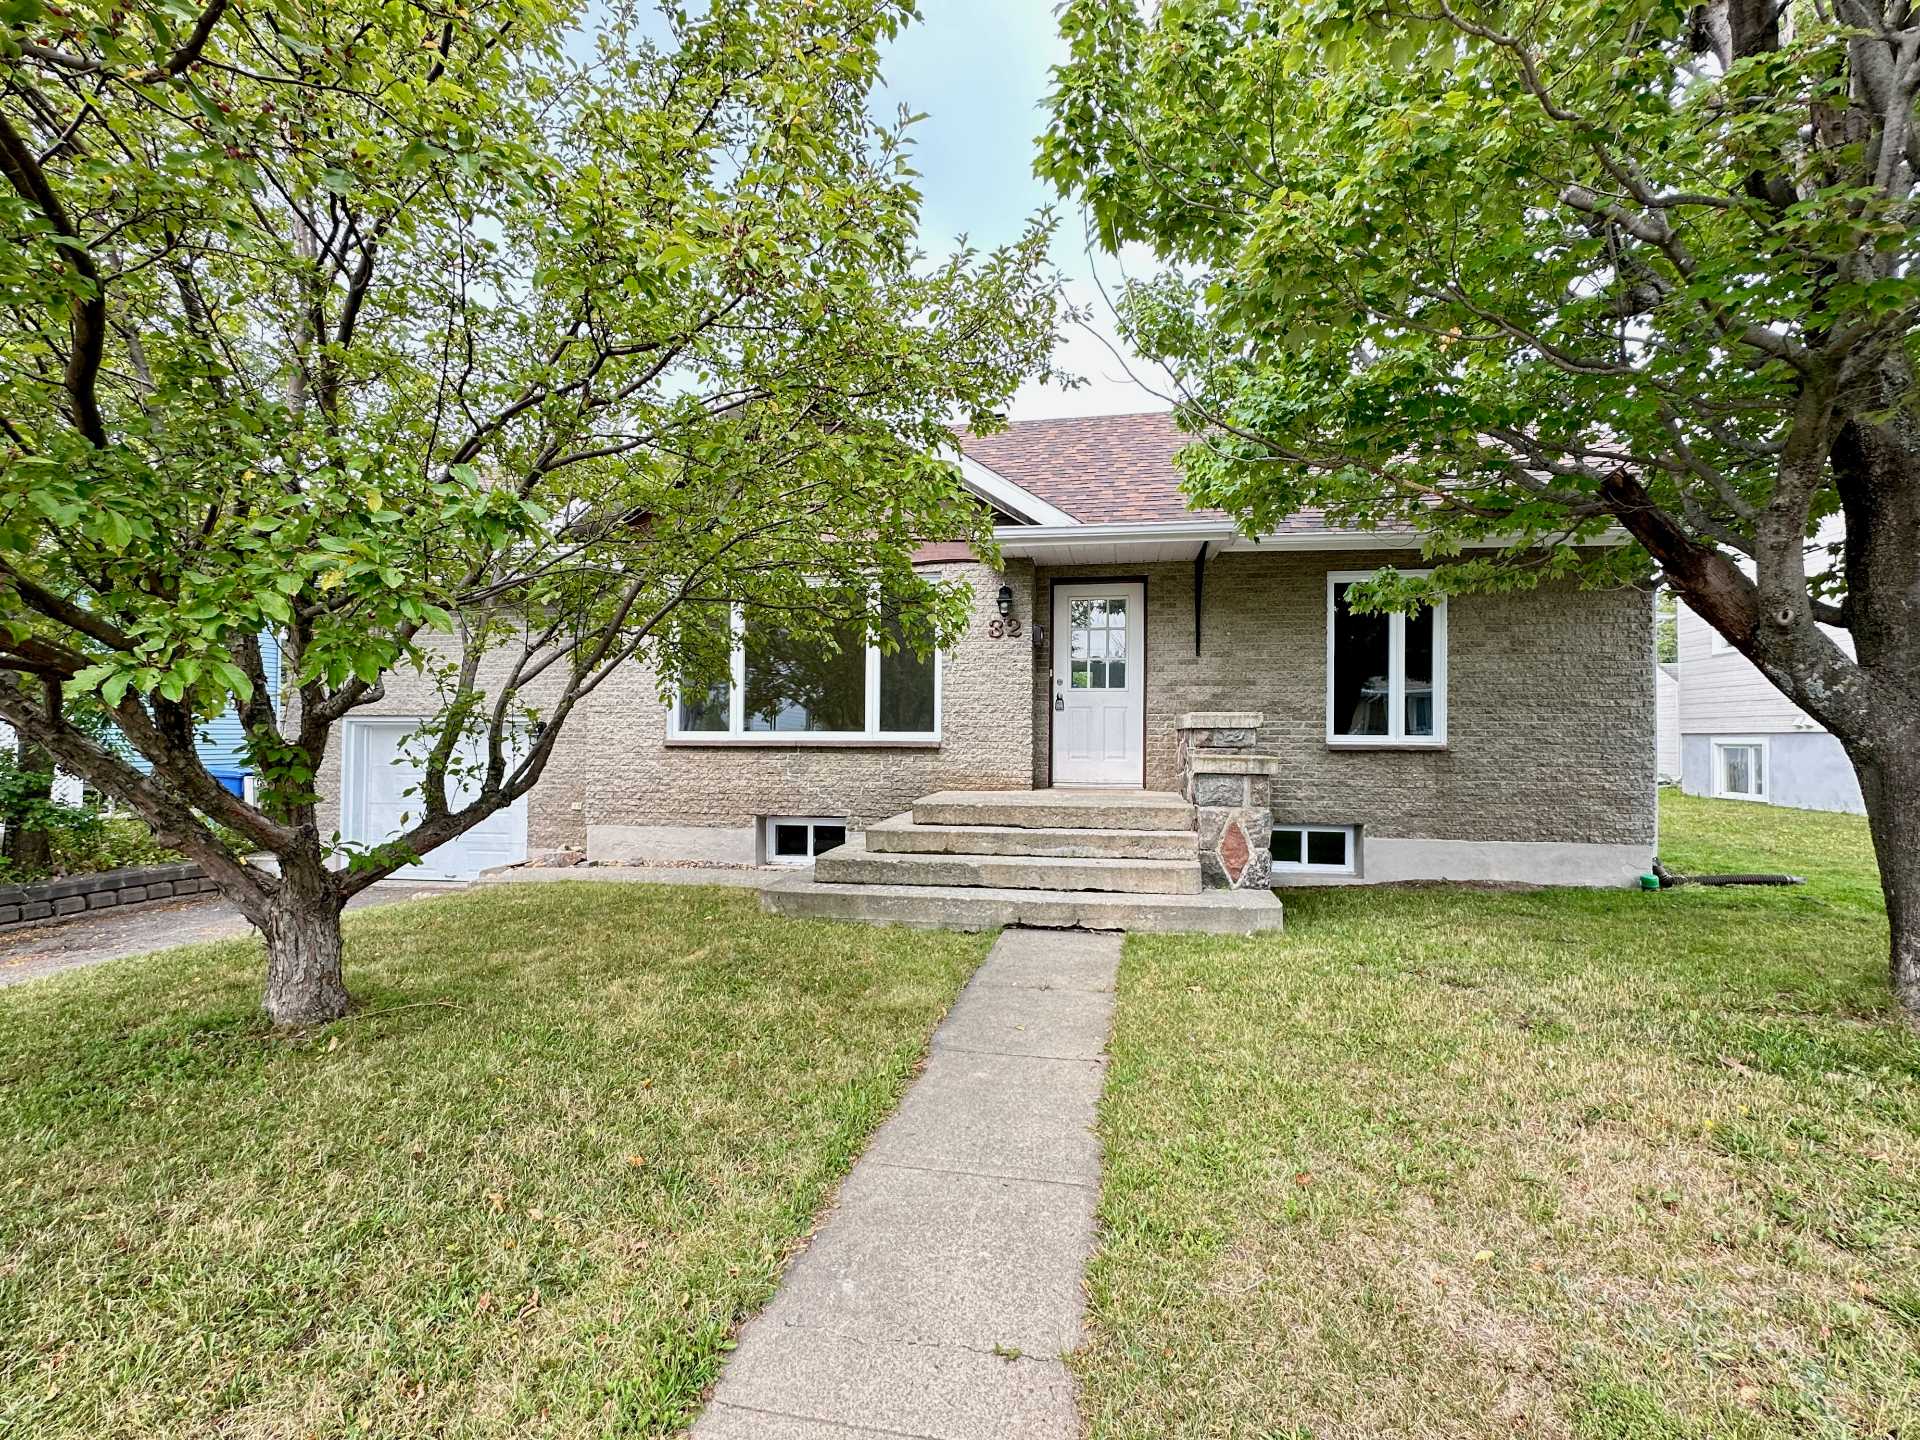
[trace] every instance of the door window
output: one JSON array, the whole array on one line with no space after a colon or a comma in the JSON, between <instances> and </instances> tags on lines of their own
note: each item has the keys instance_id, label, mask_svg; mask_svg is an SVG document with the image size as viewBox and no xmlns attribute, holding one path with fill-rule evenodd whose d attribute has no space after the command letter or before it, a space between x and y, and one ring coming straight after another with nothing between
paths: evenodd
<instances>
[{"instance_id":1,"label":"door window","mask_svg":"<svg viewBox=\"0 0 1920 1440\"><path fill-rule=\"evenodd\" d=\"M1126 596L1071 600L1069 614L1069 684L1073 690L1123 690L1127 688L1128 646L1128 613Z\"/></svg>"}]
</instances>

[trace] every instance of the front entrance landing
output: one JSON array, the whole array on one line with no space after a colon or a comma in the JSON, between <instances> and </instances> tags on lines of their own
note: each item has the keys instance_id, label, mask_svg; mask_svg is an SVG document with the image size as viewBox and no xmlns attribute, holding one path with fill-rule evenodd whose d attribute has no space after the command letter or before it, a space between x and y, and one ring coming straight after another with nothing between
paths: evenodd
<instances>
[{"instance_id":1,"label":"front entrance landing","mask_svg":"<svg viewBox=\"0 0 1920 1440\"><path fill-rule=\"evenodd\" d=\"M1081 1431L1065 1356L1080 1345L1083 1308L1082 1272L1093 1241L1100 1159L1094 1127L1121 942L1118 936L1010 931L1001 937L934 1036L927 1068L846 1179L834 1212L788 1272L774 1300L743 1332L693 1440L851 1440L892 1435L933 1440L1075 1440Z\"/></svg>"},{"instance_id":2,"label":"front entrance landing","mask_svg":"<svg viewBox=\"0 0 1920 1440\"><path fill-rule=\"evenodd\" d=\"M764 889L762 906L776 914L969 930L1024 926L1060 929L1245 933L1282 928L1283 906L1266 888L1208 889L1195 807L1179 794L1115 788L936 793L817 858L812 872Z\"/></svg>"}]
</instances>

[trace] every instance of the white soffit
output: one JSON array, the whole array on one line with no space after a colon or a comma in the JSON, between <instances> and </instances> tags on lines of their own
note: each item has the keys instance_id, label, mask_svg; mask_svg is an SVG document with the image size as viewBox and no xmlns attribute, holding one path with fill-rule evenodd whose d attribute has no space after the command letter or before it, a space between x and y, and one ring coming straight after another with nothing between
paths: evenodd
<instances>
[{"instance_id":1,"label":"white soffit","mask_svg":"<svg viewBox=\"0 0 1920 1440\"><path fill-rule=\"evenodd\" d=\"M1071 526L995 527L995 538L1003 556L1035 558L1056 564L1103 564L1121 561L1144 562L1193 559L1204 545L1217 550L1231 541L1236 531L1229 522L1210 520L1154 523L1083 524Z\"/></svg>"}]
</instances>

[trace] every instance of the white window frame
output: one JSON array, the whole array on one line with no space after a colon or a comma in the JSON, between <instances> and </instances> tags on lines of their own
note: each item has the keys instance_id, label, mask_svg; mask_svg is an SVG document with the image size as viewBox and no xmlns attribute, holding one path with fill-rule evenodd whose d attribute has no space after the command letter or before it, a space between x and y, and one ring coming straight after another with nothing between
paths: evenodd
<instances>
[{"instance_id":1,"label":"white window frame","mask_svg":"<svg viewBox=\"0 0 1920 1440\"><path fill-rule=\"evenodd\" d=\"M1274 835L1282 832L1297 833L1301 836L1301 858L1299 862L1271 860L1271 870L1276 873L1308 873L1352 875L1357 873L1358 847L1358 827L1349 825L1278 823L1271 827ZM1307 836L1311 833L1339 833L1345 838L1346 861L1338 866L1313 863L1306 860L1307 848ZM1271 836L1269 851L1271 855Z\"/></svg>"},{"instance_id":2,"label":"white window frame","mask_svg":"<svg viewBox=\"0 0 1920 1440\"><path fill-rule=\"evenodd\" d=\"M1771 768L1770 745L1766 736L1716 736L1711 739L1712 793L1715 798L1741 800L1758 803L1767 803L1770 790ZM1759 757L1757 778L1759 787L1756 793L1733 792L1725 789L1725 770L1722 753L1729 748L1751 747L1757 749Z\"/></svg>"},{"instance_id":3,"label":"white window frame","mask_svg":"<svg viewBox=\"0 0 1920 1440\"><path fill-rule=\"evenodd\" d=\"M744 607L737 604L729 608L732 645L728 683L728 728L724 731L687 730L681 727L682 694L676 689L668 710L668 740L684 744L789 747L795 746L876 745L935 746L942 742L945 652L936 650L933 655L933 725L931 731L888 731L880 729L880 684L882 653L877 645L867 645L865 660L865 709L861 731L749 731L745 725L746 656Z\"/></svg>"},{"instance_id":4,"label":"white window frame","mask_svg":"<svg viewBox=\"0 0 1920 1440\"><path fill-rule=\"evenodd\" d=\"M1379 571L1329 571L1325 588L1325 740L1328 747L1362 749L1434 749L1446 747L1448 722L1448 602L1442 598L1431 607L1434 618L1433 667L1433 734L1427 737L1405 735L1405 612L1388 612L1389 733L1375 737L1338 734L1334 706L1336 585L1371 580ZM1430 576L1430 569L1399 572L1414 579Z\"/></svg>"},{"instance_id":5,"label":"white window frame","mask_svg":"<svg viewBox=\"0 0 1920 1440\"><path fill-rule=\"evenodd\" d=\"M816 827L824 825L841 827L850 838L852 829L846 817L770 815L762 818L761 835L762 861L769 865L804 865L812 863L816 855ZM776 826L805 825L808 832L808 847L806 856L783 856L776 853L775 840Z\"/></svg>"}]
</instances>

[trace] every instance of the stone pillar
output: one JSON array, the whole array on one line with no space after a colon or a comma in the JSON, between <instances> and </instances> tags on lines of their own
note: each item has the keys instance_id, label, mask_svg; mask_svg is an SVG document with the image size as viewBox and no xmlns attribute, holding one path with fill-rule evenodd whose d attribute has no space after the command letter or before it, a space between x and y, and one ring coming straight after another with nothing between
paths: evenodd
<instances>
[{"instance_id":1,"label":"stone pillar","mask_svg":"<svg viewBox=\"0 0 1920 1440\"><path fill-rule=\"evenodd\" d=\"M1183 796L1195 806L1203 875L1207 885L1218 888L1265 888L1270 885L1271 785L1279 764L1277 758L1256 753L1263 715L1256 712L1199 712L1182 715L1177 721L1177 756Z\"/></svg>"}]
</instances>

